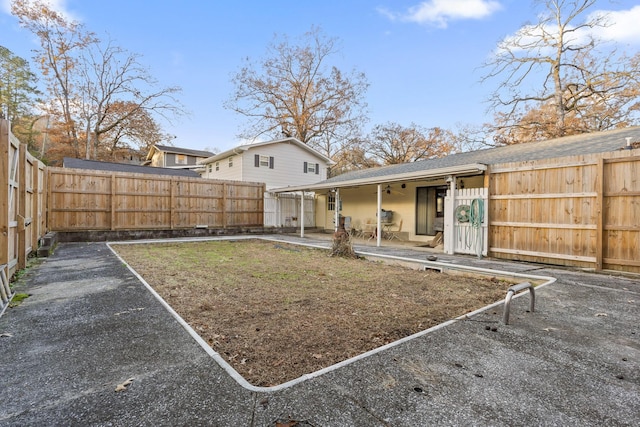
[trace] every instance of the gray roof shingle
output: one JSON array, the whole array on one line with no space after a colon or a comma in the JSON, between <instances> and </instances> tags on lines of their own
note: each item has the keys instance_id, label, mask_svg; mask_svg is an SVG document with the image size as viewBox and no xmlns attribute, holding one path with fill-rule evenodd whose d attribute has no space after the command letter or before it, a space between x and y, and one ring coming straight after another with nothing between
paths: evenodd
<instances>
[{"instance_id":1,"label":"gray roof shingle","mask_svg":"<svg viewBox=\"0 0 640 427\"><path fill-rule=\"evenodd\" d=\"M630 137L632 142L640 141L640 127L630 127L616 130L576 135L542 141L505 146L449 155L445 157L414 162L366 169L350 172L330 178L322 183L339 183L353 180L374 178L442 168L472 164L483 164L488 165L504 163L546 159L569 156L600 153L624 149L626 145L626 138Z\"/></svg>"},{"instance_id":2,"label":"gray roof shingle","mask_svg":"<svg viewBox=\"0 0 640 427\"><path fill-rule=\"evenodd\" d=\"M90 160L65 157L63 160L63 167L68 168L117 172L140 173L146 174L163 175L188 177L197 178L201 177L198 173L192 170L163 168L146 166Z\"/></svg>"},{"instance_id":3,"label":"gray roof shingle","mask_svg":"<svg viewBox=\"0 0 640 427\"><path fill-rule=\"evenodd\" d=\"M171 153L190 155L196 157L201 157L206 158L210 157L214 155L214 153L207 151L189 149L177 147L169 146L157 145L156 143L155 147L160 151Z\"/></svg>"}]
</instances>

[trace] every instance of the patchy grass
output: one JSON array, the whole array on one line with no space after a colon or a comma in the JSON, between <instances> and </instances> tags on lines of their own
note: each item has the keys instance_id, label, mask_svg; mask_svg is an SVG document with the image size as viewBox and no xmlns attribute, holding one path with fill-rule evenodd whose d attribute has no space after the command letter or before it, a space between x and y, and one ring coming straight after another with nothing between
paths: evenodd
<instances>
[{"instance_id":1,"label":"patchy grass","mask_svg":"<svg viewBox=\"0 0 640 427\"><path fill-rule=\"evenodd\" d=\"M422 271L375 261L329 257L327 251L274 242L252 240L126 245L113 245L114 249L226 360L252 384L262 386L276 385L328 366L441 323L500 300L511 283L497 279L444 274L432 271Z\"/></svg>"},{"instance_id":2,"label":"patchy grass","mask_svg":"<svg viewBox=\"0 0 640 427\"><path fill-rule=\"evenodd\" d=\"M18 306L26 299L32 295L25 293L16 293L11 300L9 304L9 308L13 308Z\"/></svg>"}]
</instances>

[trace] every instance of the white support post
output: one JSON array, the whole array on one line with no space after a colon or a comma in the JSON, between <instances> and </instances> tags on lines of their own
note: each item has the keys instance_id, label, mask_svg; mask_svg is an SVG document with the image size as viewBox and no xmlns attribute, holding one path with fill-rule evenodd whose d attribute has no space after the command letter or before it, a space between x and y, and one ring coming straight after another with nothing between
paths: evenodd
<instances>
[{"instance_id":1,"label":"white support post","mask_svg":"<svg viewBox=\"0 0 640 427\"><path fill-rule=\"evenodd\" d=\"M449 254L454 254L455 252L456 226L455 228L455 205L456 183L456 178L452 177L449 183L450 187L445 198L444 215L444 234L443 238L444 248L444 253Z\"/></svg>"},{"instance_id":2,"label":"white support post","mask_svg":"<svg viewBox=\"0 0 640 427\"><path fill-rule=\"evenodd\" d=\"M337 232L339 228L340 204L340 194L339 189L338 187L335 191L334 206L334 232Z\"/></svg>"},{"instance_id":3,"label":"white support post","mask_svg":"<svg viewBox=\"0 0 640 427\"><path fill-rule=\"evenodd\" d=\"M377 231L377 241L376 246L379 247L381 246L381 238L382 234L381 225L381 212L382 206L381 208L382 200L382 184L377 184L377 213L376 215L377 219L377 223L376 227Z\"/></svg>"},{"instance_id":4,"label":"white support post","mask_svg":"<svg viewBox=\"0 0 640 427\"><path fill-rule=\"evenodd\" d=\"M304 214L305 204L304 195L304 191L302 191L301 194L301 198L300 227L301 232L300 233L300 237L304 239L304 228L305 218Z\"/></svg>"}]
</instances>

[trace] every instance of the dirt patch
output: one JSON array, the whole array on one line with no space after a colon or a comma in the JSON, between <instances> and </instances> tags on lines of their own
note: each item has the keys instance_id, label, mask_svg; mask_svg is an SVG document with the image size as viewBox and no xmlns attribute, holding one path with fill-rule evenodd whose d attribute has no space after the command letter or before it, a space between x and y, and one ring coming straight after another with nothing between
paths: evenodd
<instances>
[{"instance_id":1,"label":"dirt patch","mask_svg":"<svg viewBox=\"0 0 640 427\"><path fill-rule=\"evenodd\" d=\"M480 278L411 269L405 267L360 259L347 259L328 256L328 251L275 242L252 240L248 241L221 241L127 245L114 245L114 249L200 334L202 338L246 379L256 386L276 385L315 371L485 306L503 298L510 283L493 278Z\"/></svg>"}]
</instances>

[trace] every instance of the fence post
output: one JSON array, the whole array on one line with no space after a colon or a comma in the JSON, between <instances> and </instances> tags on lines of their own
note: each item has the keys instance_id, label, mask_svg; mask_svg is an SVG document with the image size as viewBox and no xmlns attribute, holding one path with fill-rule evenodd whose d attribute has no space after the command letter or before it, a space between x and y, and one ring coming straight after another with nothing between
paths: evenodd
<instances>
[{"instance_id":1,"label":"fence post","mask_svg":"<svg viewBox=\"0 0 640 427\"><path fill-rule=\"evenodd\" d=\"M110 206L111 226L110 228L113 232L116 228L116 217L117 219L116 212L116 178L115 173L112 173L110 182L111 190L111 201Z\"/></svg>"},{"instance_id":2,"label":"fence post","mask_svg":"<svg viewBox=\"0 0 640 427\"><path fill-rule=\"evenodd\" d=\"M35 160L32 169L32 200L31 213L32 217L31 224L31 241L33 250L37 251L39 245L38 242L40 230L40 211L41 207L39 198L40 196L40 166L39 161Z\"/></svg>"},{"instance_id":3,"label":"fence post","mask_svg":"<svg viewBox=\"0 0 640 427\"><path fill-rule=\"evenodd\" d=\"M223 184L223 189L222 204L221 208L222 214L222 227L225 228L227 227L227 214L228 216L227 207L227 190L228 192L227 184L225 181Z\"/></svg>"},{"instance_id":4,"label":"fence post","mask_svg":"<svg viewBox=\"0 0 640 427\"><path fill-rule=\"evenodd\" d=\"M5 266L9 264L9 212L10 208L9 203L9 177L10 173L9 168L9 148L10 144L9 139L9 122L0 118L0 182L2 183L0 192L0 265ZM8 269L6 273L8 274Z\"/></svg>"},{"instance_id":5,"label":"fence post","mask_svg":"<svg viewBox=\"0 0 640 427\"><path fill-rule=\"evenodd\" d=\"M170 229L174 230L175 226L175 187L176 183L174 179L170 178L169 184L170 188L170 210L169 214L170 216L169 220L170 224Z\"/></svg>"},{"instance_id":6,"label":"fence post","mask_svg":"<svg viewBox=\"0 0 640 427\"><path fill-rule=\"evenodd\" d=\"M596 205L597 215L596 238L596 263L595 268L597 272L603 269L603 244L604 234L603 230L604 224L604 181L605 177L604 172L604 161L603 156L599 157L597 163L596 184Z\"/></svg>"},{"instance_id":7,"label":"fence post","mask_svg":"<svg viewBox=\"0 0 640 427\"><path fill-rule=\"evenodd\" d=\"M26 168L27 161L26 156L27 146L23 143L19 144L18 175L18 202L17 211L18 223L16 232L18 236L18 246L17 250L18 260L17 269L20 270L26 268L26 222L27 218L26 205L26 195L27 191L26 184Z\"/></svg>"},{"instance_id":8,"label":"fence post","mask_svg":"<svg viewBox=\"0 0 640 427\"><path fill-rule=\"evenodd\" d=\"M51 191L52 176L51 178L52 173L51 168L46 167L45 172L45 185L44 190L46 194L46 202L45 200L46 210L43 212L46 216L44 224L43 236L44 232L49 230L51 226L49 221L52 221L52 215L51 211L53 203L52 198L52 189Z\"/></svg>"}]
</instances>

